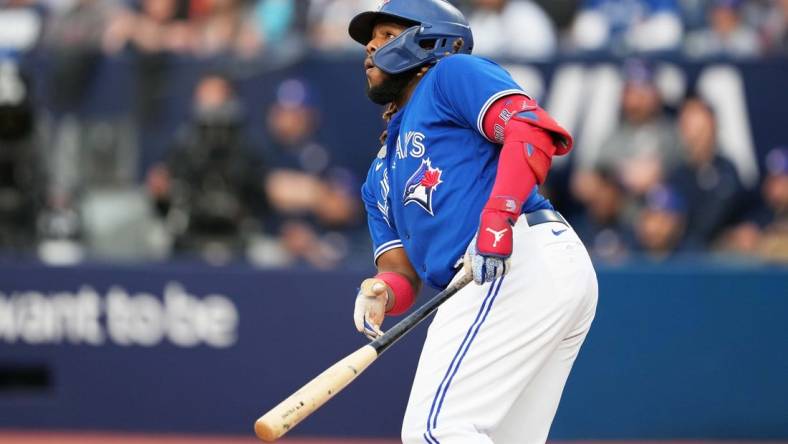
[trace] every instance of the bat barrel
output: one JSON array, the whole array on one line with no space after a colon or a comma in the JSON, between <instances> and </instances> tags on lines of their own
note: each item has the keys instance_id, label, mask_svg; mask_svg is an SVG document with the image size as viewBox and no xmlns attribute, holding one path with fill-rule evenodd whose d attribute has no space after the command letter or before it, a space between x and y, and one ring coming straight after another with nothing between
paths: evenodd
<instances>
[{"instance_id":1,"label":"bat barrel","mask_svg":"<svg viewBox=\"0 0 788 444\"><path fill-rule=\"evenodd\" d=\"M336 394L348 385L384 351L435 311L438 307L472 280L471 275L464 275L393 327L383 335L338 362L313 379L288 398L259 418L255 424L256 435L263 441L272 442L278 439L319 408Z\"/></svg>"},{"instance_id":2,"label":"bat barrel","mask_svg":"<svg viewBox=\"0 0 788 444\"><path fill-rule=\"evenodd\" d=\"M255 433L263 441L272 442L278 439L312 413L319 408L351 382L377 358L378 354L374 348L369 345L365 345L327 369L278 405L259 418L255 423Z\"/></svg>"}]
</instances>

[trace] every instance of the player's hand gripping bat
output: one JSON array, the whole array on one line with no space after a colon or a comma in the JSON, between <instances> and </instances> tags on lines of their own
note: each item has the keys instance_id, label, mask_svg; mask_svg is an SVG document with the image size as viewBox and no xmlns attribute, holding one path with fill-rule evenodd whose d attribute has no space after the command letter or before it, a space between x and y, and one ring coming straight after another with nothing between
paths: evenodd
<instances>
[{"instance_id":1,"label":"player's hand gripping bat","mask_svg":"<svg viewBox=\"0 0 788 444\"><path fill-rule=\"evenodd\" d=\"M466 272L463 276L395 325L383 335L337 362L258 419L255 424L255 432L260 439L267 442L273 442L282 436L315 411L349 384L390 346L434 312L437 308L471 281L473 276Z\"/></svg>"}]
</instances>

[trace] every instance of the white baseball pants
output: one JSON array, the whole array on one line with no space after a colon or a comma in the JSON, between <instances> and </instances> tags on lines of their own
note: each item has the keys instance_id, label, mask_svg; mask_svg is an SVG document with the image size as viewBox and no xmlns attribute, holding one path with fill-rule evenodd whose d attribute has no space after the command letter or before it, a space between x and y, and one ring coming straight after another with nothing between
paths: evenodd
<instances>
[{"instance_id":1,"label":"white baseball pants","mask_svg":"<svg viewBox=\"0 0 788 444\"><path fill-rule=\"evenodd\" d=\"M528 444L545 442L570 370L594 318L598 291L596 275L586 249L573 230L562 223L550 222L529 227L522 215L514 228L514 250L508 275L482 286L471 283L441 306L429 328L416 373L402 428L402 439L405 444Z\"/></svg>"}]
</instances>

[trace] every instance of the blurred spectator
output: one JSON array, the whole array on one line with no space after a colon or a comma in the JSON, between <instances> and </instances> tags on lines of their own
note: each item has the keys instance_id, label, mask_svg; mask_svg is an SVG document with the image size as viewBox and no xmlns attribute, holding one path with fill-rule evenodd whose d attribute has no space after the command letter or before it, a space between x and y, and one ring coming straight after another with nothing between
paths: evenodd
<instances>
[{"instance_id":1,"label":"blurred spectator","mask_svg":"<svg viewBox=\"0 0 788 444\"><path fill-rule=\"evenodd\" d=\"M308 14L312 1L284 0L258 0L254 10L254 21L262 37L263 42L268 51L282 51L295 46L302 46L306 39L308 20Z\"/></svg>"},{"instance_id":2,"label":"blurred spectator","mask_svg":"<svg viewBox=\"0 0 788 444\"><path fill-rule=\"evenodd\" d=\"M601 146L598 156L593 162L592 169L608 169L615 172L629 194L641 196L649 189L663 180L665 172L673 168L681 159L681 152L677 144L673 122L664 113L662 100L654 79L654 68L644 60L633 59L626 62L624 68L625 84L621 102L622 119L619 125ZM579 171L573 181L573 191L582 202L586 200L585 194L592 189L584 184L589 173L585 171Z\"/></svg>"},{"instance_id":3,"label":"blurred spectator","mask_svg":"<svg viewBox=\"0 0 788 444\"><path fill-rule=\"evenodd\" d=\"M40 207L43 182L39 169L39 155L35 131L34 114L29 94L29 85L19 73L13 61L0 59L0 105L0 248L19 251L30 250L34 244L37 213Z\"/></svg>"},{"instance_id":4,"label":"blurred spectator","mask_svg":"<svg viewBox=\"0 0 788 444\"><path fill-rule=\"evenodd\" d=\"M128 44L144 53L155 53L167 51L179 52L187 50L190 46L192 37L189 28L184 20L185 13L177 0L140 0L138 8L118 10L112 18L104 38L105 49L110 53L114 53L122 49Z\"/></svg>"},{"instance_id":5,"label":"blurred spectator","mask_svg":"<svg viewBox=\"0 0 788 444\"><path fill-rule=\"evenodd\" d=\"M627 258L634 244L634 236L628 218L631 205L625 190L615 174L607 170L600 170L595 172L592 185L593 193L589 193L586 204L586 212L574 219L573 225L593 257L608 262L617 262Z\"/></svg>"},{"instance_id":6,"label":"blurred spectator","mask_svg":"<svg viewBox=\"0 0 788 444\"><path fill-rule=\"evenodd\" d=\"M686 224L686 205L681 196L672 189L663 185L656 185L645 195L645 206L641 211L636 222L635 230L640 249L647 257L657 260L667 259L674 255L680 248Z\"/></svg>"},{"instance_id":7,"label":"blurred spectator","mask_svg":"<svg viewBox=\"0 0 788 444\"><path fill-rule=\"evenodd\" d=\"M245 59L259 58L264 52L268 54L291 50L292 41L300 41L305 28L304 19L307 3L287 0L141 0L139 11L129 10L115 18L106 38L106 47L109 52L116 52L128 43L145 53L168 52L206 58L229 55Z\"/></svg>"},{"instance_id":8,"label":"blurred spectator","mask_svg":"<svg viewBox=\"0 0 788 444\"><path fill-rule=\"evenodd\" d=\"M30 50L38 41L43 28L43 8L39 6L35 0L0 0L0 51L16 54L24 53Z\"/></svg>"},{"instance_id":9,"label":"blurred spectator","mask_svg":"<svg viewBox=\"0 0 788 444\"><path fill-rule=\"evenodd\" d=\"M729 231L721 242L722 249L743 254L759 256L764 259L782 262L788 262L788 146L772 149L767 155L766 160L767 175L762 186L762 197L765 205L747 216L745 221Z\"/></svg>"},{"instance_id":10,"label":"blurred spectator","mask_svg":"<svg viewBox=\"0 0 788 444\"><path fill-rule=\"evenodd\" d=\"M76 0L67 4L60 4L50 14L43 40L42 48L48 64L45 79L48 85L47 103L49 112L43 121L48 141L44 157L48 176L47 207L39 222L42 237L46 242L83 240L85 234L84 219L80 208L85 201L85 196L99 188L129 186L136 174L136 149L133 130L128 119L105 116L86 117L80 109L98 73L104 36L112 16L119 11L117 1Z\"/></svg>"},{"instance_id":11,"label":"blurred spectator","mask_svg":"<svg viewBox=\"0 0 788 444\"><path fill-rule=\"evenodd\" d=\"M96 0L75 0L69 8L63 7L49 19L44 38L44 46L50 67L48 74L51 87L51 105L59 112L73 111L77 107L85 92L92 82L102 51L102 42L110 17L117 9L117 2Z\"/></svg>"},{"instance_id":12,"label":"blurred spectator","mask_svg":"<svg viewBox=\"0 0 788 444\"><path fill-rule=\"evenodd\" d=\"M263 43L267 45L274 45L279 44L286 40L293 29L293 25L296 19L297 12L296 11L297 6L295 0L259 0L253 10L254 15L260 37Z\"/></svg>"},{"instance_id":13,"label":"blurred spectator","mask_svg":"<svg viewBox=\"0 0 788 444\"><path fill-rule=\"evenodd\" d=\"M281 83L277 90L276 102L269 108L267 118L271 141L267 157L271 170L266 181L266 190L273 208L280 214L278 222L283 244L292 257L297 260L304 260L314 266L324 268L333 266L347 255L349 241L340 233L345 229L353 226L358 221L359 207L355 192L357 185L349 172L332 164L329 151L313 139L319 124L319 114L315 92L303 80L289 79Z\"/></svg>"},{"instance_id":14,"label":"blurred spectator","mask_svg":"<svg viewBox=\"0 0 788 444\"><path fill-rule=\"evenodd\" d=\"M677 0L681 11L681 14L686 32L694 31L703 28L707 25L707 13L710 5L714 0Z\"/></svg>"},{"instance_id":15,"label":"blurred spectator","mask_svg":"<svg viewBox=\"0 0 788 444\"><path fill-rule=\"evenodd\" d=\"M683 27L677 0L584 0L580 10L576 17L571 33L571 39L575 48L584 51L595 51L606 50L618 53L674 50L680 46L683 34Z\"/></svg>"},{"instance_id":16,"label":"blurred spectator","mask_svg":"<svg viewBox=\"0 0 788 444\"><path fill-rule=\"evenodd\" d=\"M506 57L518 59L544 59L554 55L557 45L556 29L550 19L542 9L530 0L474 0L474 9L469 18L469 22L474 34L474 53L482 56L493 57Z\"/></svg>"},{"instance_id":17,"label":"blurred spectator","mask_svg":"<svg viewBox=\"0 0 788 444\"><path fill-rule=\"evenodd\" d=\"M670 176L669 183L684 199L687 205L687 220L685 244L690 248L701 249L708 247L724 226L729 223L738 209L739 199L744 191L733 163L719 155L716 139L717 129L714 115L709 105L697 98L691 98L683 104L679 118L679 128L682 147L684 148L684 162L675 169Z\"/></svg>"},{"instance_id":18,"label":"blurred spectator","mask_svg":"<svg viewBox=\"0 0 788 444\"><path fill-rule=\"evenodd\" d=\"M241 251L248 236L259 232L258 219L265 210L262 165L244 141L241 131L243 116L232 86L226 78L219 75L208 75L201 79L194 92L194 120L182 129L166 163L152 167L147 180L149 192L166 219L167 227L174 237L176 252L197 253L211 262L225 262Z\"/></svg>"},{"instance_id":19,"label":"blurred spectator","mask_svg":"<svg viewBox=\"0 0 788 444\"><path fill-rule=\"evenodd\" d=\"M545 12L550 17L551 21L559 31L559 36L570 28L578 9L578 6L581 2L581 0L534 0Z\"/></svg>"},{"instance_id":20,"label":"blurred spectator","mask_svg":"<svg viewBox=\"0 0 788 444\"><path fill-rule=\"evenodd\" d=\"M788 55L788 0L773 0L761 27L761 32L764 38L764 52Z\"/></svg>"},{"instance_id":21,"label":"blurred spectator","mask_svg":"<svg viewBox=\"0 0 788 444\"><path fill-rule=\"evenodd\" d=\"M375 10L381 2L377 0L311 0L309 4L308 18L309 26L309 37L312 47L323 50L357 50L357 43L348 37L347 30L349 22L357 13L367 10Z\"/></svg>"},{"instance_id":22,"label":"blurred spectator","mask_svg":"<svg viewBox=\"0 0 788 444\"><path fill-rule=\"evenodd\" d=\"M253 18L253 7L243 0L204 0L192 3L191 18L194 24L190 28L192 35L191 49L197 56L211 56L223 53L230 53L245 58L255 57L262 51L264 43L264 32L274 39L285 32L291 20L292 2L279 0L260 0L261 10L269 15L259 23L267 28L257 27Z\"/></svg>"},{"instance_id":23,"label":"blurred spectator","mask_svg":"<svg viewBox=\"0 0 788 444\"><path fill-rule=\"evenodd\" d=\"M166 81L170 66L170 55L189 50L193 38L189 27L184 19L184 12L176 0L141 0L139 10L131 9L119 9L113 14L104 37L104 49L112 55L128 47L135 53L136 101L135 105L137 121L144 126L158 121L160 109L160 100L166 93Z\"/></svg>"},{"instance_id":24,"label":"blurred spectator","mask_svg":"<svg viewBox=\"0 0 788 444\"><path fill-rule=\"evenodd\" d=\"M714 0L708 12L708 28L695 31L689 34L686 40L685 49L688 55L695 57L702 57L725 56L740 58L757 56L759 52L759 40L756 31L745 22L741 12L742 0Z\"/></svg>"}]
</instances>

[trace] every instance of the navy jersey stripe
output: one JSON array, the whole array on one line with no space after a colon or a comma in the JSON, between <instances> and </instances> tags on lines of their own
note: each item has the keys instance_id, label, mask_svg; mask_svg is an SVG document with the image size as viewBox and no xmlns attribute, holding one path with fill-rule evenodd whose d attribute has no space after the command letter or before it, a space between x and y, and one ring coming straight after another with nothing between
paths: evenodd
<instances>
[{"instance_id":1,"label":"navy jersey stripe","mask_svg":"<svg viewBox=\"0 0 788 444\"><path fill-rule=\"evenodd\" d=\"M427 421L427 431L424 438L429 437L439 444L439 441L432 435L431 430L437 427L437 421L450 385L471 345L482 325L486 319L503 283L504 277L492 282L489 289L473 323L468 330L459 348L455 354L434 397Z\"/></svg>"}]
</instances>

